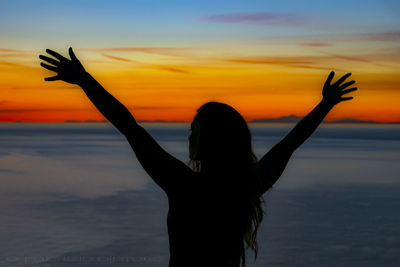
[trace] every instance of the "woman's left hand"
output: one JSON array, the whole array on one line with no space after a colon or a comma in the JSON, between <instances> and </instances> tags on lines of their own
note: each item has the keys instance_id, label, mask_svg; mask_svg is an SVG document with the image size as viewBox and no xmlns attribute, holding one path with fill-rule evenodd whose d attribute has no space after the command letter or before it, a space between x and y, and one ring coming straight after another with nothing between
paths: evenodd
<instances>
[{"instance_id":1,"label":"woman's left hand","mask_svg":"<svg viewBox=\"0 0 400 267\"><path fill-rule=\"evenodd\" d=\"M351 74L352 73L348 73L340 78L335 83L331 84L333 78L335 74L333 70L329 75L324 85L322 95L323 93L323 99L322 101L332 107L337 104L343 101L345 101L353 99L353 97L343 97L343 95L347 94L356 90L358 89L355 87L351 87L353 88L345 89L347 88L355 83L354 79L353 81L343 83Z\"/></svg>"}]
</instances>

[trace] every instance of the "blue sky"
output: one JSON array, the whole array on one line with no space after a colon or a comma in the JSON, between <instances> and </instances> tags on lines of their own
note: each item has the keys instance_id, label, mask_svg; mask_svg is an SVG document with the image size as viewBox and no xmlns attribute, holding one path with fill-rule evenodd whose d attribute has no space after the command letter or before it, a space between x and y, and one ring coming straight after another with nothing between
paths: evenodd
<instances>
[{"instance_id":1,"label":"blue sky","mask_svg":"<svg viewBox=\"0 0 400 267\"><path fill-rule=\"evenodd\" d=\"M396 1L235 1L150 1L2 1L0 5L0 30L3 46L24 47L31 46L36 47L40 46L40 40L52 43L63 42L67 40L92 46L101 45L141 45L156 46L162 44L171 45L175 43L208 43L245 38L253 38L261 36L291 36L324 34L347 34L396 31L400 25L400 4ZM257 22L237 23L215 23L215 21L208 21L203 17L225 14L242 14L267 13L292 16L300 23L297 27L282 25L263 25Z\"/></svg>"}]
</instances>

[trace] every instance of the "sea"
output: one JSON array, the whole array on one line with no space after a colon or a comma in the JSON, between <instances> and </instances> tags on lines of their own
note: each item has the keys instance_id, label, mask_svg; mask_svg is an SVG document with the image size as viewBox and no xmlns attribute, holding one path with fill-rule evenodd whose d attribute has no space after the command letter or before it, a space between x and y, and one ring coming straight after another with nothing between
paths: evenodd
<instances>
[{"instance_id":1,"label":"sea","mask_svg":"<svg viewBox=\"0 0 400 267\"><path fill-rule=\"evenodd\" d=\"M149 267L168 266L169 252L166 218L168 207L166 195L150 178L141 167L128 143L121 134L108 123L0 123L0 267L36 266L66 267L77 266L130 266ZM294 153L284 173L271 190L265 194L265 215L258 234L259 249L257 259L249 250L246 257L247 266L257 267L274 266L324 266L377 267L400 266L400 124L337 124L325 123ZM188 163L188 137L190 130L189 124L179 123L143 123L144 127L167 151L184 162ZM294 128L292 124L250 124L255 154L260 158Z\"/></svg>"}]
</instances>

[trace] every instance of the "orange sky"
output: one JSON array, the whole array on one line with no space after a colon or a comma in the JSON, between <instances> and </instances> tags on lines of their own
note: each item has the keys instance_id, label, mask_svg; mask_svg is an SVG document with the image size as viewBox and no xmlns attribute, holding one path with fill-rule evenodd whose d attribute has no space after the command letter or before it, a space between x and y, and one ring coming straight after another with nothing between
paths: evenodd
<instances>
[{"instance_id":1,"label":"orange sky","mask_svg":"<svg viewBox=\"0 0 400 267\"><path fill-rule=\"evenodd\" d=\"M356 15L349 7L354 4L342 2L348 9L342 10L340 1L330 8L316 5L305 8L293 2L293 10L289 10L291 5L282 5L277 2L271 6L259 7L233 0L231 7L238 10L223 14L226 2L220 3L209 10L204 7L184 6L161 16L162 6L157 6L145 15L140 16L140 9L148 11L147 5L132 7L137 17L125 11L123 6L117 6L109 21L94 20L89 16L100 16L109 10L106 1L86 17L70 17L72 13L55 20L57 6L46 5L49 16L42 17L35 11L37 7L27 2L26 10L19 9L10 1L8 13L4 11L1 31L2 37L0 52L0 121L61 122L68 120L104 120L100 114L89 101L79 87L59 81L45 82L43 77L54 76L51 72L40 68L38 56L48 47L65 55L71 45L85 67L105 88L127 106L138 120L191 121L198 107L208 101L220 101L232 105L249 121L262 118L274 118L290 115L304 116L320 101L323 82L331 70L336 70L337 77L351 71L359 89L351 94L355 99L338 104L328 116L327 120L348 118L386 122L400 121L400 32L394 30L400 22L389 7L382 8L379 1L368 2ZM381 21L369 20L368 15L383 13ZM63 6L65 10L74 8L75 3ZM338 21L336 11L344 12ZM237 13L245 9L250 10L245 13Z\"/></svg>"},{"instance_id":2,"label":"orange sky","mask_svg":"<svg viewBox=\"0 0 400 267\"><path fill-rule=\"evenodd\" d=\"M184 51L180 56L147 55L140 52L95 52L77 48L76 52L89 72L108 90L132 111L137 120L168 120L190 121L201 104L211 100L225 102L237 108L247 120L263 118L273 118L293 114L302 117L313 108L321 98L321 89L330 69L336 70L337 76L352 70L353 78L357 80L358 91L353 93L354 99L336 106L326 119L352 118L385 122L400 121L400 75L390 68L383 65L354 62L329 56L319 58L313 57L285 57L209 58L196 55L196 51ZM52 76L51 72L40 68L38 57L39 51L21 51L3 52L0 56L0 86L2 94L0 117L0 121L32 121L99 120L103 119L78 86L66 84L60 81L52 82L42 81L45 76ZM330 64L323 64L324 60L329 60ZM368 70L368 65L372 67L376 71ZM359 65L358 70L350 65Z\"/></svg>"}]
</instances>

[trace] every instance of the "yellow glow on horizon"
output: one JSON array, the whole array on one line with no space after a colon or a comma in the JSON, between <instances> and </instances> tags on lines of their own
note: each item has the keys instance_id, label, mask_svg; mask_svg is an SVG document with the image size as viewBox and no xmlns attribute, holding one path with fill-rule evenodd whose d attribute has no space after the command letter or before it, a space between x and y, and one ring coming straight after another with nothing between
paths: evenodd
<instances>
[{"instance_id":1,"label":"yellow glow on horizon","mask_svg":"<svg viewBox=\"0 0 400 267\"><path fill-rule=\"evenodd\" d=\"M329 72L328 64L337 72L336 79L349 70L353 70L353 78L357 80L359 91L349 94L356 99L339 104L328 116L327 120L349 118L385 122L400 121L400 76L396 67L373 62L347 61L345 65L340 59L331 58L329 63L324 62L325 58L320 56L306 57L245 57L235 61L230 58L177 56L146 54L115 53L108 51L97 53L81 51L80 54L85 55L81 60L86 68L105 88L130 109L138 120L191 121L198 107L208 101L226 102L239 110L248 121L263 118L275 118L292 114L304 117L321 99L322 86ZM39 68L38 52L12 59L0 56L0 88L1 92L0 107L0 121L30 121L103 120L101 115L90 102L79 87L61 82L44 82L42 78L54 75L50 72ZM168 50L161 50L156 53L173 53ZM191 54L191 50L183 52Z\"/></svg>"}]
</instances>

